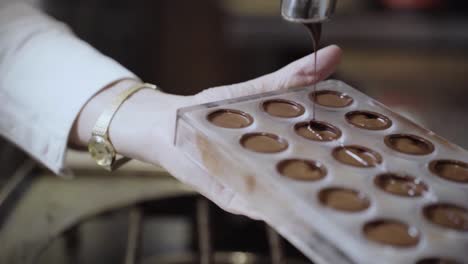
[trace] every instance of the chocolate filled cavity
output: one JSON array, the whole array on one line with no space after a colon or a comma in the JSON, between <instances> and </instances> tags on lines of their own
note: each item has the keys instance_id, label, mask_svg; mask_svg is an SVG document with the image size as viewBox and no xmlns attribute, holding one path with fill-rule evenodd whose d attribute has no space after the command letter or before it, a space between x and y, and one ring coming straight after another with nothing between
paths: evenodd
<instances>
[{"instance_id":1,"label":"chocolate filled cavity","mask_svg":"<svg viewBox=\"0 0 468 264\"><path fill-rule=\"evenodd\" d=\"M320 163L315 161L299 159L288 159L282 161L277 165L277 169L280 174L284 176L295 180L308 181L316 181L322 179L326 176L327 172L326 168Z\"/></svg>"},{"instance_id":2,"label":"chocolate filled cavity","mask_svg":"<svg viewBox=\"0 0 468 264\"><path fill-rule=\"evenodd\" d=\"M397 247L414 247L419 243L420 237L419 231L415 227L411 227L401 221L388 219L379 219L369 222L364 225L363 231L366 238L372 241L382 244Z\"/></svg>"},{"instance_id":3,"label":"chocolate filled cavity","mask_svg":"<svg viewBox=\"0 0 468 264\"><path fill-rule=\"evenodd\" d=\"M426 155L432 153L434 150L434 145L427 140L421 137L415 135L403 134L394 134L392 135L386 136L384 141L387 146L392 149L399 152L412 155Z\"/></svg>"},{"instance_id":4,"label":"chocolate filled cavity","mask_svg":"<svg viewBox=\"0 0 468 264\"><path fill-rule=\"evenodd\" d=\"M307 122L301 122L295 125L294 127L297 134L309 140L326 142L336 140L340 138L342 134L340 130L336 127L328 123L314 120Z\"/></svg>"},{"instance_id":5,"label":"chocolate filled cavity","mask_svg":"<svg viewBox=\"0 0 468 264\"><path fill-rule=\"evenodd\" d=\"M352 104L353 102L353 98L352 98L348 95L340 92L328 90L322 90L320 91L314 92L309 95L310 100L311 100L320 105L328 107L337 108L341 108L346 107Z\"/></svg>"},{"instance_id":6,"label":"chocolate filled cavity","mask_svg":"<svg viewBox=\"0 0 468 264\"><path fill-rule=\"evenodd\" d=\"M468 232L468 211L467 209L457 205L446 203L437 203L426 206L423 210L423 214L428 221L437 225L447 228L459 231Z\"/></svg>"},{"instance_id":7,"label":"chocolate filled cavity","mask_svg":"<svg viewBox=\"0 0 468 264\"><path fill-rule=\"evenodd\" d=\"M281 152L287 149L288 145L287 141L274 134L268 133L250 133L242 136L240 140L241 145L245 148L255 152L264 153L274 153Z\"/></svg>"},{"instance_id":8,"label":"chocolate filled cavity","mask_svg":"<svg viewBox=\"0 0 468 264\"><path fill-rule=\"evenodd\" d=\"M238 110L226 109L221 109L223 110L218 110L211 113L207 116L208 121L217 126L225 128L244 128L250 126L253 122L254 119L248 114L244 112Z\"/></svg>"},{"instance_id":9,"label":"chocolate filled cavity","mask_svg":"<svg viewBox=\"0 0 468 264\"><path fill-rule=\"evenodd\" d=\"M345 188L334 187L321 190L318 195L319 200L324 206L332 208L339 211L353 212L357 212L365 210L370 207L370 200L362 193L355 190Z\"/></svg>"},{"instance_id":10,"label":"chocolate filled cavity","mask_svg":"<svg viewBox=\"0 0 468 264\"><path fill-rule=\"evenodd\" d=\"M335 148L332 153L333 157L340 162L349 165L357 167L367 168L374 167L381 163L382 163L382 158L380 154L368 148L362 146L354 145L348 146L343 146Z\"/></svg>"},{"instance_id":11,"label":"chocolate filled cavity","mask_svg":"<svg viewBox=\"0 0 468 264\"><path fill-rule=\"evenodd\" d=\"M431 172L440 177L447 180L467 184L468 182L468 163L460 161L452 160L436 160L429 163L429 168Z\"/></svg>"},{"instance_id":12,"label":"chocolate filled cavity","mask_svg":"<svg viewBox=\"0 0 468 264\"><path fill-rule=\"evenodd\" d=\"M304 114L305 110L303 106L299 104L292 101L279 99L273 99L275 100L270 100L263 102L262 107L264 111L273 116L283 118L292 118L300 116Z\"/></svg>"},{"instance_id":13,"label":"chocolate filled cavity","mask_svg":"<svg viewBox=\"0 0 468 264\"><path fill-rule=\"evenodd\" d=\"M385 173L377 176L374 180L375 185L384 191L391 194L399 196L410 197L419 197L423 195L428 189L426 184L420 180L410 176L404 175L400 175L392 173Z\"/></svg>"},{"instance_id":14,"label":"chocolate filled cavity","mask_svg":"<svg viewBox=\"0 0 468 264\"><path fill-rule=\"evenodd\" d=\"M431 258L428 258L422 259L416 262L415 264L462 264L462 263L456 260L449 258L429 257Z\"/></svg>"},{"instance_id":15,"label":"chocolate filled cavity","mask_svg":"<svg viewBox=\"0 0 468 264\"><path fill-rule=\"evenodd\" d=\"M369 111L353 111L346 114L345 117L348 122L353 125L360 128L370 130L384 130L392 126L392 121L387 117L381 114Z\"/></svg>"}]
</instances>

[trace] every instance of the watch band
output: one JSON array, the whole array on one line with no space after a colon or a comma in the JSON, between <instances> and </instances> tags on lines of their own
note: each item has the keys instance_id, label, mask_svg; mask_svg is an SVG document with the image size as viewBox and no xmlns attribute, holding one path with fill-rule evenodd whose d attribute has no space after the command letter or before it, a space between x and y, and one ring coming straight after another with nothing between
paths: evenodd
<instances>
[{"instance_id":1,"label":"watch band","mask_svg":"<svg viewBox=\"0 0 468 264\"><path fill-rule=\"evenodd\" d=\"M101 136L107 136L108 130L111 122L113 118L117 111L126 99L136 92L142 89L147 88L158 90L157 86L152 84L147 83L143 83L134 86L118 95L113 101L109 108L108 108L101 114L96 123L91 134Z\"/></svg>"},{"instance_id":2,"label":"watch band","mask_svg":"<svg viewBox=\"0 0 468 264\"><path fill-rule=\"evenodd\" d=\"M92 138L88 146L91 155L100 166L110 171L114 170L131 160L129 157L121 157L120 159L116 159L117 154L113 145L109 138L108 131L109 133L109 127L117 111L125 101L132 95L138 91L146 88L156 90L159 88L155 85L146 83L141 83L130 88L121 93L113 100L111 104L99 117L92 131ZM103 162L103 157L99 158L95 154L96 145L99 144L105 145L105 147L108 151L107 155L104 159L107 162Z\"/></svg>"}]
</instances>

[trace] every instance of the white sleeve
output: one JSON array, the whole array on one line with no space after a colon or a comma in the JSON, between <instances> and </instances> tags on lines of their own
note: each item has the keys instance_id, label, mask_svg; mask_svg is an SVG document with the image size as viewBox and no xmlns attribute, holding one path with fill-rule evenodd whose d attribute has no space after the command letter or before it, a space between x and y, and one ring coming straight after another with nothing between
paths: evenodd
<instances>
[{"instance_id":1,"label":"white sleeve","mask_svg":"<svg viewBox=\"0 0 468 264\"><path fill-rule=\"evenodd\" d=\"M63 24L24 4L17 4L4 6L0 5L0 135L6 138L20 147L55 173L60 174L64 173L64 163L69 133L76 117L82 108L91 97L101 89L114 81L124 78L136 78L133 74L115 61L101 54L86 43L80 40Z\"/></svg>"}]
</instances>

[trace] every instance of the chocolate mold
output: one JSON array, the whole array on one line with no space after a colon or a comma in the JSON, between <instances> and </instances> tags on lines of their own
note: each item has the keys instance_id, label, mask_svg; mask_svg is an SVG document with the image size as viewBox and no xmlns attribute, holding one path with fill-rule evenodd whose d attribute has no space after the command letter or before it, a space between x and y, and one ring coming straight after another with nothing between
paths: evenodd
<instances>
[{"instance_id":1,"label":"chocolate mold","mask_svg":"<svg viewBox=\"0 0 468 264\"><path fill-rule=\"evenodd\" d=\"M304 114L305 110L303 106L293 101L288 100L276 99L271 99L273 100L269 100L262 103L262 109L271 116L283 118L293 118L298 117Z\"/></svg>"},{"instance_id":2,"label":"chocolate mold","mask_svg":"<svg viewBox=\"0 0 468 264\"><path fill-rule=\"evenodd\" d=\"M316 120L312 115L313 86L238 98L180 109L178 113L176 146L191 163L186 169L188 175L210 176L239 195L271 225L315 263L354 264L395 263L412 264L429 257L450 258L456 260L468 260L468 240L465 224L448 223L438 220L431 221L426 215L440 214L446 207L436 206L430 207L434 201L450 201L450 205L457 205L466 209L468 198L466 179L468 152L407 119L355 89L341 82L332 80L317 84L317 95ZM236 109L248 115L244 127L237 129L220 129L207 118L209 114L228 109ZM299 128L310 130L310 126L314 132L318 131L329 135L313 138L301 137L297 132ZM349 188L366 197L369 203L354 207L342 202L359 201L361 196L352 191L346 192L338 188ZM274 112L266 102L279 104ZM304 110L293 108L289 102L302 106ZM375 122L375 130L363 128ZM283 107L290 108L291 112L281 112Z\"/></svg>"}]
</instances>

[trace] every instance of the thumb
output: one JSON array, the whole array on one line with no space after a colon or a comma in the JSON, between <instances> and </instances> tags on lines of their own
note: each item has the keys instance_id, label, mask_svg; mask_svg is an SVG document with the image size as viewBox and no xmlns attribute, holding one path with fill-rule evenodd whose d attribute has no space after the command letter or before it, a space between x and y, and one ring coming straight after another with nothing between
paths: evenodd
<instances>
[{"instance_id":1,"label":"thumb","mask_svg":"<svg viewBox=\"0 0 468 264\"><path fill-rule=\"evenodd\" d=\"M341 60L342 52L340 48L335 45L331 45L322 49L317 52L317 74L315 74L314 68L315 64L314 53L293 62L277 71L243 83L212 88L203 91L194 96L198 103L202 103L238 97L278 90L310 85L320 81L326 78L333 73Z\"/></svg>"}]
</instances>

